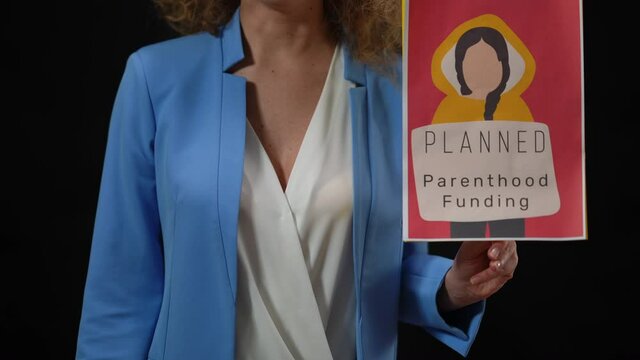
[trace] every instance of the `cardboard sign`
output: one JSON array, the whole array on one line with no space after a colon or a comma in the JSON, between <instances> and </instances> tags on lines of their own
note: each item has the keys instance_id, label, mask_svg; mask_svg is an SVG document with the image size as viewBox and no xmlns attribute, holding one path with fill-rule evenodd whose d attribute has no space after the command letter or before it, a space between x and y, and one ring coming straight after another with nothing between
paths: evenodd
<instances>
[{"instance_id":1,"label":"cardboard sign","mask_svg":"<svg viewBox=\"0 0 640 360\"><path fill-rule=\"evenodd\" d=\"M444 2L436 0L414 0L405 2L404 27L404 112L403 129L404 209L403 234L405 240L476 240L499 239L563 240L586 239L586 225L584 161L584 125L581 4L579 0L556 1L552 0L519 1L501 0Z\"/></svg>"}]
</instances>

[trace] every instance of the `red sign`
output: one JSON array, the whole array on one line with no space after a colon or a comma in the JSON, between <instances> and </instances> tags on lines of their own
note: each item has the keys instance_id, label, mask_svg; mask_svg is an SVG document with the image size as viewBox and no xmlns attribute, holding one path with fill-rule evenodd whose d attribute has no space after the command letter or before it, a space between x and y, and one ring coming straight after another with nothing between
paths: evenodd
<instances>
[{"instance_id":1,"label":"red sign","mask_svg":"<svg viewBox=\"0 0 640 360\"><path fill-rule=\"evenodd\" d=\"M586 238L582 40L581 4L579 0L558 1L554 0L517 1L507 0L460 0L454 1L412 0L405 5L404 88L404 211L403 232L405 240L469 240L504 239L565 240Z\"/></svg>"}]
</instances>

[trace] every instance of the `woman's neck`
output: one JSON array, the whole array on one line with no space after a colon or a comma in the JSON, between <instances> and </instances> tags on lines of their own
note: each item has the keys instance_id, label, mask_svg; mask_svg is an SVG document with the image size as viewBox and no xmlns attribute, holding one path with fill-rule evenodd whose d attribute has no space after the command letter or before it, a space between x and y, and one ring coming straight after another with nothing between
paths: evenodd
<instances>
[{"instance_id":1,"label":"woman's neck","mask_svg":"<svg viewBox=\"0 0 640 360\"><path fill-rule=\"evenodd\" d=\"M323 0L242 0L240 7L240 18L248 52L254 62L260 62L267 59L272 60L283 57L298 56L315 52L320 48L335 47L335 42L330 33L328 24L324 16Z\"/></svg>"}]
</instances>

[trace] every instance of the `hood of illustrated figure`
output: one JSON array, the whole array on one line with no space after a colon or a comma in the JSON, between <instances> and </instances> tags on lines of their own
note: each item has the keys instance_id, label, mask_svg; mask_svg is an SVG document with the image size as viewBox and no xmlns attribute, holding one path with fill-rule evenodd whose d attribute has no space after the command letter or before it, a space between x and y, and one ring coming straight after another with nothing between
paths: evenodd
<instances>
[{"instance_id":1,"label":"hood of illustrated figure","mask_svg":"<svg viewBox=\"0 0 640 360\"><path fill-rule=\"evenodd\" d=\"M502 94L519 95L526 90L533 80L535 72L535 60L524 43L500 17L491 14L487 14L472 19L463 23L454 29L435 51L432 61L431 73L434 85L445 94L456 96L466 96L474 92L482 93L483 88L487 93L498 86L502 87Z\"/></svg>"}]
</instances>

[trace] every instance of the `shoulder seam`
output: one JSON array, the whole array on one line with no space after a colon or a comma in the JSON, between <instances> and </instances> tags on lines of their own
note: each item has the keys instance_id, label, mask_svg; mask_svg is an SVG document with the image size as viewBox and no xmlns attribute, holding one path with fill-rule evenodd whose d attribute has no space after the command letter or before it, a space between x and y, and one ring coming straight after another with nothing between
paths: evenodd
<instances>
[{"instance_id":1,"label":"shoulder seam","mask_svg":"<svg viewBox=\"0 0 640 360\"><path fill-rule=\"evenodd\" d=\"M140 69L141 74L147 94L148 99L151 106L151 111L153 116L154 122L155 127L157 127L157 120L155 108L152 97L150 93L147 76L143 61L140 57L139 50L136 50L131 56L133 60L137 63L137 65Z\"/></svg>"}]
</instances>

